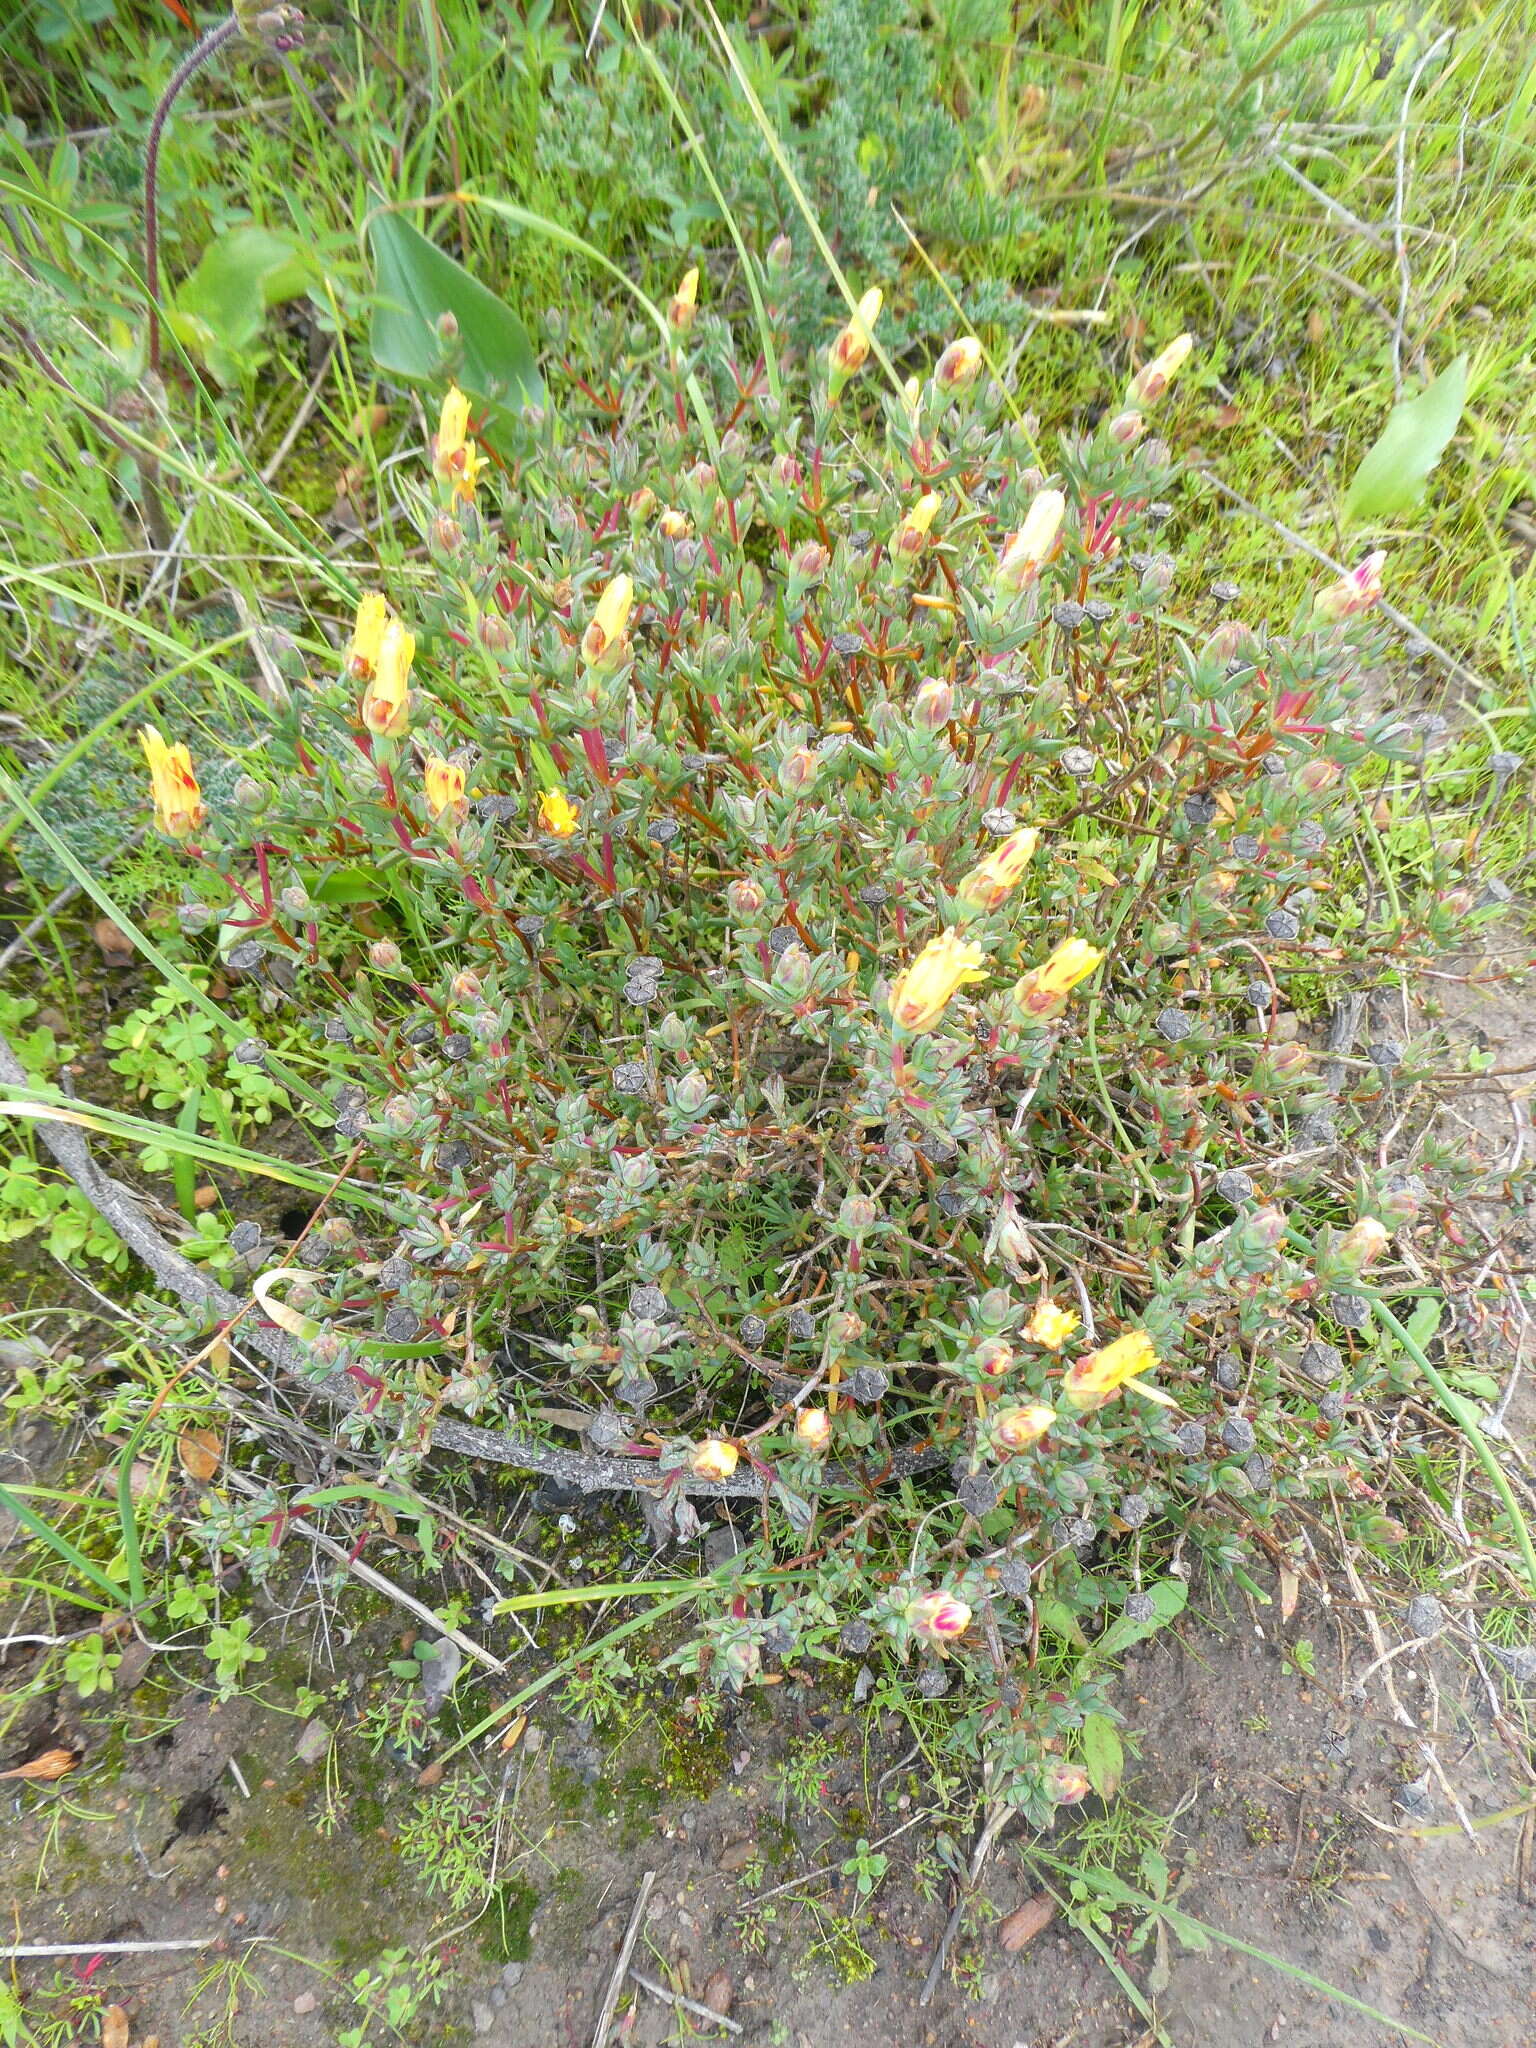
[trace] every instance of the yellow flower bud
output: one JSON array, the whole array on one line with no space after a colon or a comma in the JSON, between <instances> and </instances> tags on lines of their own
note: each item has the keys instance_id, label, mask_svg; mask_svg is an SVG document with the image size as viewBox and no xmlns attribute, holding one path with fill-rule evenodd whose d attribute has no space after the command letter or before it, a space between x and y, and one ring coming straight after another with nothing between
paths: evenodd
<instances>
[{"instance_id":1,"label":"yellow flower bud","mask_svg":"<svg viewBox=\"0 0 1536 2048\"><path fill-rule=\"evenodd\" d=\"M674 541L687 538L691 532L691 525L686 515L679 510L669 507L662 512L658 521L658 529L663 536Z\"/></svg>"},{"instance_id":2,"label":"yellow flower bud","mask_svg":"<svg viewBox=\"0 0 1536 2048\"><path fill-rule=\"evenodd\" d=\"M606 586L582 638L581 649L583 660L593 666L622 646L633 603L634 589L631 577L622 573L613 578Z\"/></svg>"},{"instance_id":3,"label":"yellow flower bud","mask_svg":"<svg viewBox=\"0 0 1536 2048\"><path fill-rule=\"evenodd\" d=\"M859 301L856 313L840 332L832 344L830 364L832 388L835 394L846 380L862 368L870 353L872 332L883 306L883 294L879 288L871 288L865 292Z\"/></svg>"},{"instance_id":4,"label":"yellow flower bud","mask_svg":"<svg viewBox=\"0 0 1536 2048\"><path fill-rule=\"evenodd\" d=\"M166 836L180 840L188 839L202 827L208 815L192 765L190 751L184 743L167 744L154 726L145 724L138 733L148 763L156 827Z\"/></svg>"},{"instance_id":5,"label":"yellow flower bud","mask_svg":"<svg viewBox=\"0 0 1536 2048\"><path fill-rule=\"evenodd\" d=\"M951 1594L936 1591L917 1597L905 1609L905 1618L916 1634L938 1649L963 1635L971 1619L971 1609L966 1602Z\"/></svg>"},{"instance_id":6,"label":"yellow flower bud","mask_svg":"<svg viewBox=\"0 0 1536 2048\"><path fill-rule=\"evenodd\" d=\"M1021 527L1007 541L996 571L996 580L1004 591L1019 592L1036 579L1041 568L1056 551L1066 511L1066 498L1060 490L1046 489L1036 495Z\"/></svg>"},{"instance_id":7,"label":"yellow flower bud","mask_svg":"<svg viewBox=\"0 0 1536 2048\"><path fill-rule=\"evenodd\" d=\"M1038 831L1032 827L1024 827L1010 834L961 880L956 892L957 900L966 910L987 911L995 909L1008 897L1026 872L1038 845Z\"/></svg>"},{"instance_id":8,"label":"yellow flower bud","mask_svg":"<svg viewBox=\"0 0 1536 2048\"><path fill-rule=\"evenodd\" d=\"M1013 1407L995 1409L990 1419L990 1427L997 1444L1007 1451L1015 1453L1026 1449L1046 1435L1055 1423L1055 1412L1044 1403L1032 1403Z\"/></svg>"},{"instance_id":9,"label":"yellow flower bud","mask_svg":"<svg viewBox=\"0 0 1536 2048\"><path fill-rule=\"evenodd\" d=\"M899 562L909 563L923 552L934 519L942 503L941 494L929 491L920 498L898 527L891 544L893 557Z\"/></svg>"},{"instance_id":10,"label":"yellow flower bud","mask_svg":"<svg viewBox=\"0 0 1536 2048\"><path fill-rule=\"evenodd\" d=\"M1193 350L1193 336L1186 332L1170 343L1132 378L1127 390L1126 405L1131 409L1145 407L1155 403L1163 394Z\"/></svg>"},{"instance_id":11,"label":"yellow flower bud","mask_svg":"<svg viewBox=\"0 0 1536 2048\"><path fill-rule=\"evenodd\" d=\"M684 275L670 302L667 316L669 324L676 334L686 334L694 324L697 307L697 297L700 274L698 267L692 267Z\"/></svg>"},{"instance_id":12,"label":"yellow flower bud","mask_svg":"<svg viewBox=\"0 0 1536 2048\"><path fill-rule=\"evenodd\" d=\"M366 686L361 703L361 714L364 725L378 737L402 738L409 729L409 682L415 647L414 637L398 619L390 619L381 636L374 673Z\"/></svg>"},{"instance_id":13,"label":"yellow flower bud","mask_svg":"<svg viewBox=\"0 0 1536 2048\"><path fill-rule=\"evenodd\" d=\"M941 390L950 391L959 390L974 382L982 367L984 353L977 337L966 335L953 340L943 351L935 368L935 381Z\"/></svg>"},{"instance_id":14,"label":"yellow flower bud","mask_svg":"<svg viewBox=\"0 0 1536 2048\"><path fill-rule=\"evenodd\" d=\"M426 806L434 823L450 812L455 822L463 819L467 809L465 793L466 779L464 767L438 755L431 755L424 765L424 787Z\"/></svg>"},{"instance_id":15,"label":"yellow flower bud","mask_svg":"<svg viewBox=\"0 0 1536 2048\"><path fill-rule=\"evenodd\" d=\"M819 1407L808 1407L800 1410L795 1421L795 1435L802 1448L814 1452L824 1450L830 1438L832 1425L828 1411Z\"/></svg>"},{"instance_id":16,"label":"yellow flower bud","mask_svg":"<svg viewBox=\"0 0 1536 2048\"><path fill-rule=\"evenodd\" d=\"M1077 984L1092 974L1104 957L1102 951L1075 937L1060 944L1042 965L1031 970L1016 983L1012 995L1014 1003L1027 1017L1039 1020L1059 1016L1065 1007L1066 997Z\"/></svg>"},{"instance_id":17,"label":"yellow flower bud","mask_svg":"<svg viewBox=\"0 0 1536 2048\"><path fill-rule=\"evenodd\" d=\"M712 1437L706 1439L695 1448L689 1457L689 1467L696 1478L718 1482L726 1480L733 1474L739 1461L739 1452L734 1444L722 1438Z\"/></svg>"},{"instance_id":18,"label":"yellow flower bud","mask_svg":"<svg viewBox=\"0 0 1536 2048\"><path fill-rule=\"evenodd\" d=\"M977 943L963 939L952 928L931 940L893 982L890 993L890 1011L893 1023L905 1031L919 1033L931 1029L939 1020L950 999L962 985L984 980L984 952Z\"/></svg>"}]
</instances>

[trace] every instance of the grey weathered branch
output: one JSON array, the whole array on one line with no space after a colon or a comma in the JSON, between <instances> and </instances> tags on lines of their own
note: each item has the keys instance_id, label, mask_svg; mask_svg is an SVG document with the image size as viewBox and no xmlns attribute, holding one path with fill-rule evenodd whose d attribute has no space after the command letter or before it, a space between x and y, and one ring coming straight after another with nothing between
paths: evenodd
<instances>
[{"instance_id":1,"label":"grey weathered branch","mask_svg":"<svg viewBox=\"0 0 1536 2048\"><path fill-rule=\"evenodd\" d=\"M38 1120L42 1141L99 1215L163 1287L175 1295L189 1311L230 1322L249 1306L174 1249L160 1234L134 1192L101 1171L79 1126L51 1119ZM514 1467L583 1491L655 1492L660 1477L654 1460L563 1450L516 1433L440 1417L431 1428L431 1448L457 1452L484 1462ZM271 1326L249 1320L242 1326L241 1340L337 1408L356 1408L358 1391L344 1372L315 1373L298 1343ZM697 1498L760 1498L765 1482L749 1469L718 1482L682 1475L681 1489ZM0 1034L0 1082L13 1087L30 1087L30 1079L7 1040ZM888 1477L901 1478L940 1462L932 1450L896 1453Z\"/></svg>"}]
</instances>

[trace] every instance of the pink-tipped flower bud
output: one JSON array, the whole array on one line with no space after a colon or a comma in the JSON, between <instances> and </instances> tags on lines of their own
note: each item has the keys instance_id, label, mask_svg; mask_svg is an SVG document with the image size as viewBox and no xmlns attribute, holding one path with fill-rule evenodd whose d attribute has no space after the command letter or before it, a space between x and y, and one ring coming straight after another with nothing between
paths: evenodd
<instances>
[{"instance_id":1,"label":"pink-tipped flower bud","mask_svg":"<svg viewBox=\"0 0 1536 2048\"><path fill-rule=\"evenodd\" d=\"M514 645L514 636L505 621L495 613L485 613L479 620L477 630L479 639L486 650L494 654L508 653Z\"/></svg>"},{"instance_id":2,"label":"pink-tipped flower bud","mask_svg":"<svg viewBox=\"0 0 1536 2048\"><path fill-rule=\"evenodd\" d=\"M1216 627L1208 637L1202 649L1202 660L1224 664L1240 656L1248 658L1257 652L1257 640L1252 628L1240 620L1226 620Z\"/></svg>"},{"instance_id":3,"label":"pink-tipped flower bud","mask_svg":"<svg viewBox=\"0 0 1536 2048\"><path fill-rule=\"evenodd\" d=\"M819 583L825 574L830 562L829 551L818 542L806 542L795 552L791 562L791 571L794 578L800 584L808 586Z\"/></svg>"},{"instance_id":4,"label":"pink-tipped flower bud","mask_svg":"<svg viewBox=\"0 0 1536 2048\"><path fill-rule=\"evenodd\" d=\"M1362 1271L1376 1261L1386 1249L1390 1241L1390 1233L1378 1219L1368 1216L1360 1219L1348 1230L1333 1249L1338 1262L1355 1271Z\"/></svg>"},{"instance_id":5,"label":"pink-tipped flower bud","mask_svg":"<svg viewBox=\"0 0 1536 2048\"><path fill-rule=\"evenodd\" d=\"M451 993L456 1001L467 1002L477 999L482 992L483 985L480 977L471 970L460 970L453 978L451 985Z\"/></svg>"},{"instance_id":6,"label":"pink-tipped flower bud","mask_svg":"<svg viewBox=\"0 0 1536 2048\"><path fill-rule=\"evenodd\" d=\"M919 1596L906 1606L905 1617L913 1632L933 1646L941 1648L957 1640L963 1635L971 1620L971 1610L966 1602L948 1593L937 1591Z\"/></svg>"},{"instance_id":7,"label":"pink-tipped flower bud","mask_svg":"<svg viewBox=\"0 0 1536 2048\"><path fill-rule=\"evenodd\" d=\"M401 949L392 940L376 940L369 947L369 961L373 967L382 971L392 970L400 966L402 959Z\"/></svg>"},{"instance_id":8,"label":"pink-tipped flower bud","mask_svg":"<svg viewBox=\"0 0 1536 2048\"><path fill-rule=\"evenodd\" d=\"M1267 1204L1252 1211L1243 1221L1241 1226L1245 1239L1252 1244L1269 1249L1277 1248L1284 1240L1289 1226L1286 1212L1274 1204Z\"/></svg>"},{"instance_id":9,"label":"pink-tipped flower bud","mask_svg":"<svg viewBox=\"0 0 1536 2048\"><path fill-rule=\"evenodd\" d=\"M776 961L773 976L773 984L779 990L795 998L803 996L810 987L813 969L811 957L804 947L796 943L789 945Z\"/></svg>"},{"instance_id":10,"label":"pink-tipped flower bud","mask_svg":"<svg viewBox=\"0 0 1536 2048\"><path fill-rule=\"evenodd\" d=\"M1083 1800L1091 1788L1091 1782L1086 1771L1079 1766L1063 1762L1052 1766L1047 1778L1047 1792L1056 1805L1073 1805Z\"/></svg>"},{"instance_id":11,"label":"pink-tipped flower bud","mask_svg":"<svg viewBox=\"0 0 1536 2048\"><path fill-rule=\"evenodd\" d=\"M927 678L919 687L912 701L911 714L912 722L924 731L937 732L947 725L953 717L956 702L954 687L948 680L940 678Z\"/></svg>"},{"instance_id":12,"label":"pink-tipped flower bud","mask_svg":"<svg viewBox=\"0 0 1536 2048\"><path fill-rule=\"evenodd\" d=\"M1001 1379L1013 1369L1016 1362L1016 1354L1012 1345L1003 1337L993 1337L984 1340L976 1346L973 1352L973 1362L983 1376L990 1379Z\"/></svg>"},{"instance_id":13,"label":"pink-tipped flower bud","mask_svg":"<svg viewBox=\"0 0 1536 2048\"><path fill-rule=\"evenodd\" d=\"M800 1410L796 1418L794 1433L797 1441L803 1449L813 1453L819 1453L825 1449L830 1439L832 1428L831 1418L823 1407L807 1407Z\"/></svg>"},{"instance_id":14,"label":"pink-tipped flower bud","mask_svg":"<svg viewBox=\"0 0 1536 2048\"><path fill-rule=\"evenodd\" d=\"M1298 770L1295 778L1298 788L1308 794L1319 794L1330 788L1341 779L1344 770L1335 762L1322 757L1307 762Z\"/></svg>"},{"instance_id":15,"label":"pink-tipped flower bud","mask_svg":"<svg viewBox=\"0 0 1536 2048\"><path fill-rule=\"evenodd\" d=\"M1377 603L1383 592L1382 568L1386 559L1385 550L1376 550L1364 558L1361 563L1317 594L1314 600L1314 617L1322 623L1337 623L1361 614Z\"/></svg>"},{"instance_id":16,"label":"pink-tipped flower bud","mask_svg":"<svg viewBox=\"0 0 1536 2048\"><path fill-rule=\"evenodd\" d=\"M879 1219L878 1205L867 1195L855 1192L845 1197L838 1210L838 1220L840 1228L851 1236L859 1236L871 1229Z\"/></svg>"},{"instance_id":17,"label":"pink-tipped flower bud","mask_svg":"<svg viewBox=\"0 0 1536 2048\"><path fill-rule=\"evenodd\" d=\"M456 556L462 549L465 542L464 528L449 513L439 512L433 518L429 527L428 538L429 546L433 553L445 557Z\"/></svg>"},{"instance_id":18,"label":"pink-tipped flower bud","mask_svg":"<svg viewBox=\"0 0 1536 2048\"><path fill-rule=\"evenodd\" d=\"M788 489L799 489L805 477L802 466L796 457L786 452L781 452L775 456L771 465L771 473L775 481L781 486Z\"/></svg>"},{"instance_id":19,"label":"pink-tipped flower bud","mask_svg":"<svg viewBox=\"0 0 1536 2048\"><path fill-rule=\"evenodd\" d=\"M765 260L767 269L780 278L787 273L793 258L793 246L789 236L781 233L775 237L769 246Z\"/></svg>"},{"instance_id":20,"label":"pink-tipped flower bud","mask_svg":"<svg viewBox=\"0 0 1536 2048\"><path fill-rule=\"evenodd\" d=\"M676 1108L685 1115L696 1115L703 1107L711 1092L707 1077L697 1069L691 1068L677 1080L672 1089L672 1099Z\"/></svg>"},{"instance_id":21,"label":"pink-tipped flower bud","mask_svg":"<svg viewBox=\"0 0 1536 2048\"><path fill-rule=\"evenodd\" d=\"M838 1310L829 1319L828 1329L831 1342L838 1347L845 1347L856 1343L865 1333L867 1326L864 1319L854 1310Z\"/></svg>"},{"instance_id":22,"label":"pink-tipped flower bud","mask_svg":"<svg viewBox=\"0 0 1536 2048\"><path fill-rule=\"evenodd\" d=\"M779 773L780 788L787 794L803 789L813 781L821 765L819 755L811 748L799 746L792 749L781 762Z\"/></svg>"},{"instance_id":23,"label":"pink-tipped flower bud","mask_svg":"<svg viewBox=\"0 0 1536 2048\"><path fill-rule=\"evenodd\" d=\"M1145 432L1145 420L1141 411L1127 410L1118 414L1109 421L1106 428L1107 437L1117 445L1128 448L1135 446Z\"/></svg>"},{"instance_id":24,"label":"pink-tipped flower bud","mask_svg":"<svg viewBox=\"0 0 1536 2048\"><path fill-rule=\"evenodd\" d=\"M757 882L748 878L738 878L729 884L726 893L728 905L733 915L743 919L755 917L764 909L767 900L765 891Z\"/></svg>"}]
</instances>

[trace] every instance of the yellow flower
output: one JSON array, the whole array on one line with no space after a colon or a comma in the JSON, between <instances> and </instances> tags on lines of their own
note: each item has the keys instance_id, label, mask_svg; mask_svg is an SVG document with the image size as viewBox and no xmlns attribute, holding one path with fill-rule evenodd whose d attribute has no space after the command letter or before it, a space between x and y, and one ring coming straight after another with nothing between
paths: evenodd
<instances>
[{"instance_id":1,"label":"yellow flower","mask_svg":"<svg viewBox=\"0 0 1536 2048\"><path fill-rule=\"evenodd\" d=\"M668 506L661 514L658 520L658 531L666 538L675 541L685 539L691 534L691 523L684 512Z\"/></svg>"},{"instance_id":2,"label":"yellow flower","mask_svg":"<svg viewBox=\"0 0 1536 2048\"><path fill-rule=\"evenodd\" d=\"M883 306L883 292L878 288L872 288L863 293L853 317L838 334L831 347L830 366L834 394L848 378L862 368L870 353L872 332Z\"/></svg>"},{"instance_id":3,"label":"yellow flower","mask_svg":"<svg viewBox=\"0 0 1536 2048\"><path fill-rule=\"evenodd\" d=\"M827 1410L820 1407L805 1407L798 1412L795 1424L795 1436L803 1448L812 1452L819 1452L825 1448L831 1436L831 1420Z\"/></svg>"},{"instance_id":4,"label":"yellow flower","mask_svg":"<svg viewBox=\"0 0 1536 2048\"><path fill-rule=\"evenodd\" d=\"M439 479L452 484L455 496L468 501L473 499L478 478L485 465L476 443L468 434L469 401L457 386L450 386L442 405L434 452L434 468Z\"/></svg>"},{"instance_id":5,"label":"yellow flower","mask_svg":"<svg viewBox=\"0 0 1536 2048\"><path fill-rule=\"evenodd\" d=\"M461 820L467 811L465 769L457 763L436 755L430 755L424 765L424 789L427 808L434 822L440 820L445 813L451 813L455 821Z\"/></svg>"},{"instance_id":6,"label":"yellow flower","mask_svg":"<svg viewBox=\"0 0 1536 2048\"><path fill-rule=\"evenodd\" d=\"M1038 576L1040 569L1056 550L1066 510L1066 498L1060 490L1048 489L1036 494L1022 525L1008 540L998 564L996 575L999 586L1009 592L1021 591Z\"/></svg>"},{"instance_id":7,"label":"yellow flower","mask_svg":"<svg viewBox=\"0 0 1536 2048\"><path fill-rule=\"evenodd\" d=\"M1058 1350L1068 1337L1077 1329L1080 1319L1076 1311L1064 1310L1048 1298L1038 1301L1022 1333L1027 1340L1052 1351Z\"/></svg>"},{"instance_id":8,"label":"yellow flower","mask_svg":"<svg viewBox=\"0 0 1536 2048\"><path fill-rule=\"evenodd\" d=\"M1089 1410L1099 1407L1136 1376L1160 1363L1155 1349L1144 1331L1133 1330L1096 1351L1088 1354L1073 1363L1064 1376L1061 1390L1069 1404L1078 1409Z\"/></svg>"},{"instance_id":9,"label":"yellow flower","mask_svg":"<svg viewBox=\"0 0 1536 2048\"><path fill-rule=\"evenodd\" d=\"M164 834L175 839L187 839L200 829L208 815L192 765L189 749L184 743L167 744L153 725L141 727L138 734L148 762L156 826Z\"/></svg>"},{"instance_id":10,"label":"yellow flower","mask_svg":"<svg viewBox=\"0 0 1536 2048\"><path fill-rule=\"evenodd\" d=\"M392 616L386 599L381 592L367 592L358 602L353 631L346 655L348 673L361 681L371 676L377 664L381 641Z\"/></svg>"},{"instance_id":11,"label":"yellow flower","mask_svg":"<svg viewBox=\"0 0 1536 2048\"><path fill-rule=\"evenodd\" d=\"M676 333L685 334L691 329L696 315L698 287L700 275L698 267L692 267L684 274L668 308L668 323Z\"/></svg>"},{"instance_id":12,"label":"yellow flower","mask_svg":"<svg viewBox=\"0 0 1536 2048\"><path fill-rule=\"evenodd\" d=\"M923 552L934 519L942 503L942 496L936 492L928 492L921 497L899 525L892 542L892 554L899 561L908 562Z\"/></svg>"},{"instance_id":13,"label":"yellow flower","mask_svg":"<svg viewBox=\"0 0 1536 2048\"><path fill-rule=\"evenodd\" d=\"M633 603L634 590L631 578L622 572L607 584L582 638L581 649L583 660L589 665L594 665L622 645Z\"/></svg>"},{"instance_id":14,"label":"yellow flower","mask_svg":"<svg viewBox=\"0 0 1536 2048\"><path fill-rule=\"evenodd\" d=\"M1031 970L1016 983L1013 992L1013 1002L1027 1017L1039 1020L1059 1016L1065 1008L1066 997L1077 984L1092 974L1104 957L1103 951L1074 936L1056 947L1045 963Z\"/></svg>"},{"instance_id":15,"label":"yellow flower","mask_svg":"<svg viewBox=\"0 0 1536 2048\"><path fill-rule=\"evenodd\" d=\"M1024 827L1008 835L974 868L962 879L956 891L957 899L964 908L975 911L991 911L1002 903L1022 879L1037 848L1039 834L1034 827Z\"/></svg>"},{"instance_id":16,"label":"yellow flower","mask_svg":"<svg viewBox=\"0 0 1536 2048\"><path fill-rule=\"evenodd\" d=\"M706 1439L694 1449L689 1459L689 1466L695 1477L708 1481L720 1482L730 1478L739 1460L739 1452L734 1444L722 1438L712 1437Z\"/></svg>"},{"instance_id":17,"label":"yellow flower","mask_svg":"<svg viewBox=\"0 0 1536 2048\"><path fill-rule=\"evenodd\" d=\"M1128 386L1126 404L1132 408L1149 406L1160 398L1193 350L1194 342L1191 334L1185 332L1170 343L1135 375Z\"/></svg>"},{"instance_id":18,"label":"yellow flower","mask_svg":"<svg viewBox=\"0 0 1536 2048\"><path fill-rule=\"evenodd\" d=\"M952 996L961 985L984 980L984 952L977 943L963 939L952 929L929 941L915 959L895 978L890 991L890 1010L893 1023L910 1032L919 1033L931 1029L938 1021Z\"/></svg>"},{"instance_id":19,"label":"yellow flower","mask_svg":"<svg viewBox=\"0 0 1536 2048\"><path fill-rule=\"evenodd\" d=\"M551 787L541 794L539 805L539 822L545 830L558 837L570 837L576 832L579 820L579 812L559 787Z\"/></svg>"},{"instance_id":20,"label":"yellow flower","mask_svg":"<svg viewBox=\"0 0 1536 2048\"><path fill-rule=\"evenodd\" d=\"M905 1611L905 1618L916 1634L937 1649L963 1635L972 1617L972 1610L965 1601L947 1592L936 1591L919 1596L909 1603Z\"/></svg>"},{"instance_id":21,"label":"yellow flower","mask_svg":"<svg viewBox=\"0 0 1536 2048\"><path fill-rule=\"evenodd\" d=\"M373 674L366 685L361 704L361 715L364 725L378 737L402 738L409 729L409 678L414 655L414 637L399 620L391 618L381 634Z\"/></svg>"}]
</instances>

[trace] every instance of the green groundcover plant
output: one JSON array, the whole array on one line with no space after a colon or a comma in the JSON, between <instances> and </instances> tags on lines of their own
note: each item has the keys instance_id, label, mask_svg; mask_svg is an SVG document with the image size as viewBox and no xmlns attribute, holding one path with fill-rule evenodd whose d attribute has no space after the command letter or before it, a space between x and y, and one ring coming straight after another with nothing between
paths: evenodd
<instances>
[{"instance_id":1,"label":"green groundcover plant","mask_svg":"<svg viewBox=\"0 0 1536 2048\"><path fill-rule=\"evenodd\" d=\"M689 1541L710 1497L738 1497L747 1550L706 1592L678 1664L717 1684L850 1658L944 1706L951 1745L1037 1821L1116 1774L1103 1662L1177 1613L1190 1567L1282 1555L1294 1507L1327 1493L1366 1540L1383 1533L1387 1454L1375 1420L1424 1353L1389 1305L1456 1285L1454 1207L1481 1188L1474 1161L1435 1137L1427 1039L1308 1046L1293 1011L1395 986L1497 912L1446 853L1394 875L1371 820L1385 772L1411 787L1425 732L1369 707L1379 555L1269 626L1177 552L1176 481L1155 430L1189 340L1140 365L1095 426L1050 435L1000 388L968 336L901 391L876 388L878 291L823 353L797 365L785 347L779 249L761 267L762 355L744 362L687 277L669 307L665 346L621 324L559 337L592 365L547 411L476 421L455 387L447 323L440 430L404 491L424 544L408 582L360 599L208 805L182 740L146 732L159 826L185 850L184 932L310 1035L311 1063L293 1100L342 1178L293 1267L256 1277L258 1308L294 1333L315 1373L347 1373L357 1398L342 1427L397 1471L419 1462L443 1413L649 1462L652 1524Z\"/></svg>"}]
</instances>

